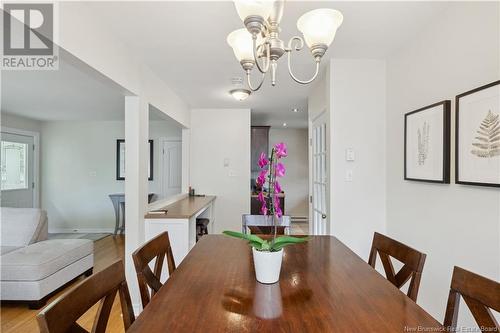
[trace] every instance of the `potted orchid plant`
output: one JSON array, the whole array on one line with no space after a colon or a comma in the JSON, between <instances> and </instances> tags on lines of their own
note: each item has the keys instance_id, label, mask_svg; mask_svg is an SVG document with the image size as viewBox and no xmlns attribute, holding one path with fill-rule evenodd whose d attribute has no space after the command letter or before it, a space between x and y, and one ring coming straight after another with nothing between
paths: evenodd
<instances>
[{"instance_id":1,"label":"potted orchid plant","mask_svg":"<svg viewBox=\"0 0 500 333\"><path fill-rule=\"evenodd\" d=\"M255 235L231 231L223 231L224 234L230 236L247 240L252 249L256 278L258 282L269 284L277 282L279 279L283 254L283 247L290 245L305 242L309 239L306 237L277 236L277 230L280 219L282 219L283 213L281 208L279 195L282 191L279 179L285 176L286 168L280 160L288 155L287 148L285 143L278 143L272 149L269 157L262 151L258 163L261 170L256 180L256 184L260 190L258 194L258 199L261 204L261 213L268 218L272 218L273 233L272 237L268 240ZM267 193L265 188L266 182L268 186Z\"/></svg>"}]
</instances>

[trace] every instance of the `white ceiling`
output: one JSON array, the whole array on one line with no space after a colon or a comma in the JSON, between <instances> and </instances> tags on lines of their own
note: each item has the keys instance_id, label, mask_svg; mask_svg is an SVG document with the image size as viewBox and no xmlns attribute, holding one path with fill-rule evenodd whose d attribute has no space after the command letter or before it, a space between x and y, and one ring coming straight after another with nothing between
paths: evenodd
<instances>
[{"instance_id":1,"label":"white ceiling","mask_svg":"<svg viewBox=\"0 0 500 333\"><path fill-rule=\"evenodd\" d=\"M311 85L305 86L294 83L286 71L286 58L280 59L277 86L272 88L267 80L262 89L243 102L234 101L228 92L232 88L231 77L242 76L242 71L226 41L227 34L242 26L231 1L217 2L210 1L196 2L186 1L164 2L132 2L115 1L111 2L89 2L88 4L114 34L131 48L139 59L144 62L180 96L193 108L251 108L253 124L281 126L284 121L291 127L307 127L307 98ZM42 120L76 120L80 119L107 120L123 119L123 92L113 88L78 68L62 61L60 69L56 71L2 71L2 111ZM385 58L424 28L427 22L437 16L443 9L452 4L444 2L290 2L286 4L282 25L283 31L281 37L286 41L292 36L298 34L295 23L301 14L314 8L327 7L339 9L344 13L344 22L325 57L346 58ZM302 77L310 75L313 69L313 63L308 50L304 50L293 60L298 75ZM292 108L298 108L302 112L292 113Z\"/></svg>"},{"instance_id":2,"label":"white ceiling","mask_svg":"<svg viewBox=\"0 0 500 333\"><path fill-rule=\"evenodd\" d=\"M124 119L124 94L118 89L113 88L99 80L90 74L91 70L83 71L60 58L59 69L43 71L1 71L1 111L8 113L42 121L77 120L119 120Z\"/></svg>"},{"instance_id":3,"label":"white ceiling","mask_svg":"<svg viewBox=\"0 0 500 333\"><path fill-rule=\"evenodd\" d=\"M234 101L228 92L232 87L230 78L242 75L242 70L226 41L226 37L232 30L241 28L242 24L231 1L196 1L154 2L94 2L89 4L105 23L121 40L130 46L146 64L193 108L232 107L247 107L252 109L252 117L255 123L280 126L285 121L289 127L306 127L307 112L307 97L311 86L302 86L292 81L286 70L286 58L281 58L279 65L277 87L271 87L268 80L262 89L243 102ZM345 58L385 58L412 37L449 4L445 2L336 2L290 1L286 3L282 24L282 39L287 42L290 37L299 33L295 25L300 15L309 10L324 7L336 8L344 13L344 21L326 57ZM303 77L310 75L313 69L313 62L308 50L303 50L301 55L294 60L298 73ZM303 111L299 113L290 112L296 107Z\"/></svg>"}]
</instances>

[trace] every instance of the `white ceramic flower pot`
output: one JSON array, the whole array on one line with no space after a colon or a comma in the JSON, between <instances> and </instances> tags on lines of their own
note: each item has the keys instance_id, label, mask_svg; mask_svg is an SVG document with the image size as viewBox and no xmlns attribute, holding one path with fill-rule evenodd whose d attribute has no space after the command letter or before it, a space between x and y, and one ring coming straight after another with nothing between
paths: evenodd
<instances>
[{"instance_id":1,"label":"white ceramic flower pot","mask_svg":"<svg viewBox=\"0 0 500 333\"><path fill-rule=\"evenodd\" d=\"M258 282L266 284L272 284L278 282L280 273L283 254L283 249L275 252L259 251L252 247L252 248L256 278Z\"/></svg>"}]
</instances>

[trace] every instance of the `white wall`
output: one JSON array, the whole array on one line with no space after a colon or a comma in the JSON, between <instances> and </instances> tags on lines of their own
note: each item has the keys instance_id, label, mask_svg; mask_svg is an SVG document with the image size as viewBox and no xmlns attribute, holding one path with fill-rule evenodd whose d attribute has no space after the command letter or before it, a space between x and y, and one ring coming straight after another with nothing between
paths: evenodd
<instances>
[{"instance_id":1,"label":"white wall","mask_svg":"<svg viewBox=\"0 0 500 333\"><path fill-rule=\"evenodd\" d=\"M41 157L42 207L48 211L49 229L53 231L71 231L75 229L85 232L85 230L109 231L114 229L115 217L109 194L124 192L124 181L116 180L116 139L124 139L124 121L90 121L72 122L42 122L42 153ZM158 138L163 137L175 137L180 139L181 129L166 121L150 121L149 138L154 140L154 180L149 182L150 192L158 194L161 187L159 180L160 152Z\"/></svg>"},{"instance_id":2,"label":"white wall","mask_svg":"<svg viewBox=\"0 0 500 333\"><path fill-rule=\"evenodd\" d=\"M309 194L308 185L308 134L307 129L293 129L271 128L269 134L269 143L271 147L280 142L286 142L288 149L288 157L283 158L283 162L286 167L286 175L279 181L286 195L285 204L285 214L300 217L308 217L309 202L308 198Z\"/></svg>"},{"instance_id":3,"label":"white wall","mask_svg":"<svg viewBox=\"0 0 500 333\"><path fill-rule=\"evenodd\" d=\"M337 59L332 61L330 74L331 138L332 175L331 180L331 209L332 233L361 257L367 260L374 231L385 232L385 185L386 181L385 172L385 111L386 107L385 92L385 62L380 60L359 60ZM348 147L355 151L355 161L346 161L345 154ZM347 170L352 170L354 178L350 182L345 179Z\"/></svg>"},{"instance_id":4,"label":"white wall","mask_svg":"<svg viewBox=\"0 0 500 333\"><path fill-rule=\"evenodd\" d=\"M156 120L154 121L149 121L149 139L153 140L154 154L153 161L154 159L153 176L153 180L148 182L149 186L148 187L150 193L156 193L156 200L166 199L161 194L162 189L161 186L161 172L162 147L159 138L164 138L182 141L182 129L174 124L170 121L160 121Z\"/></svg>"},{"instance_id":5,"label":"white wall","mask_svg":"<svg viewBox=\"0 0 500 333\"><path fill-rule=\"evenodd\" d=\"M443 321L453 265L457 265L499 281L500 275L500 191L496 189L451 184L441 185L403 180L403 135L404 113L446 99L452 99L452 129L454 129L454 97L458 94L499 79L500 75L499 32L499 2L460 2L451 4L450 9L442 13L417 36L408 39L408 44L387 60L387 228L389 235L422 251L427 254L418 301L428 312L439 320ZM473 325L473 318L466 314L465 305L460 306L459 325ZM452 132L452 152L454 151L454 136ZM452 167L452 182L454 178L454 167ZM452 166L455 158L452 153Z\"/></svg>"},{"instance_id":6,"label":"white wall","mask_svg":"<svg viewBox=\"0 0 500 333\"><path fill-rule=\"evenodd\" d=\"M250 109L193 109L191 114L190 147L190 184L199 194L217 195L215 213L216 223L214 232L219 233L225 230L241 231L241 215L250 212L250 192L249 188L250 174ZM224 166L225 159L229 162L229 167Z\"/></svg>"},{"instance_id":7,"label":"white wall","mask_svg":"<svg viewBox=\"0 0 500 333\"><path fill-rule=\"evenodd\" d=\"M41 122L36 120L31 119L4 112L2 110L1 114L0 119L1 126L18 129L34 132L40 133L41 129Z\"/></svg>"}]
</instances>

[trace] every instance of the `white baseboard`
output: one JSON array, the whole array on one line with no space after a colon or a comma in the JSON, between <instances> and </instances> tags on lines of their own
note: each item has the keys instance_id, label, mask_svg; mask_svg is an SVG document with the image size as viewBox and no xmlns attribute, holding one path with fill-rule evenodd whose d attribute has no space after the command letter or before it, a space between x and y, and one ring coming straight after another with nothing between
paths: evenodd
<instances>
[{"instance_id":1,"label":"white baseboard","mask_svg":"<svg viewBox=\"0 0 500 333\"><path fill-rule=\"evenodd\" d=\"M112 228L49 228L49 233L114 233L114 229Z\"/></svg>"}]
</instances>

